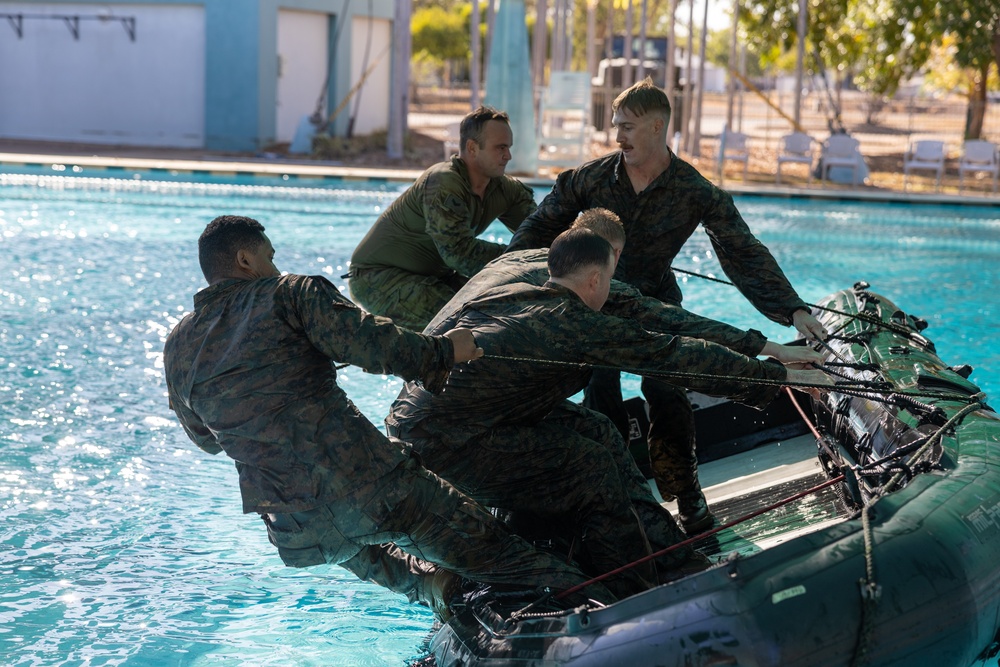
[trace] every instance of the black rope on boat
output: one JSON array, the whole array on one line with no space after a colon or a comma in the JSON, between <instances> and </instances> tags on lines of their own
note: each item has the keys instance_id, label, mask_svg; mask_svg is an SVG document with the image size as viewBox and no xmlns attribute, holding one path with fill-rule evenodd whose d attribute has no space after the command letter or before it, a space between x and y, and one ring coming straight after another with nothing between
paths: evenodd
<instances>
[{"instance_id":1,"label":"black rope on boat","mask_svg":"<svg viewBox=\"0 0 1000 667\"><path fill-rule=\"evenodd\" d=\"M864 542L865 570L865 575L859 582L861 601L861 617L857 643L856 643L849 667L860 667L865 664L874 632L874 622L876 609L881 598L881 586L875 581L874 560L874 546L873 531L871 525L871 505L867 503L862 510L862 530Z\"/></svg>"},{"instance_id":2,"label":"black rope on boat","mask_svg":"<svg viewBox=\"0 0 1000 667\"><path fill-rule=\"evenodd\" d=\"M870 381L851 379L847 383L839 382L833 385L785 381L739 376L633 368L601 364L591 364L539 358L487 354L480 358L486 359L519 363L532 363L578 369L595 369L619 371L642 376L676 381L689 380L712 380L736 382L765 386L786 386L799 389L816 389L861 397L880 402L888 402L885 398L872 394L896 394L906 396L932 398L940 400L967 403L974 398L964 394L950 394L926 392L895 392L890 384ZM822 365L819 370L827 370Z\"/></svg>"},{"instance_id":3,"label":"black rope on boat","mask_svg":"<svg viewBox=\"0 0 1000 667\"><path fill-rule=\"evenodd\" d=\"M862 311L857 313L850 313L816 304L805 303L808 307L862 321L907 337L923 344L930 342L907 328L890 322L885 322ZM676 273L681 273L713 282L735 287L735 284L729 281L673 267L670 269ZM864 295L871 297L871 293L862 291L858 297L866 302L873 301L878 302L875 298L866 299ZM919 340L913 337L917 336Z\"/></svg>"}]
</instances>

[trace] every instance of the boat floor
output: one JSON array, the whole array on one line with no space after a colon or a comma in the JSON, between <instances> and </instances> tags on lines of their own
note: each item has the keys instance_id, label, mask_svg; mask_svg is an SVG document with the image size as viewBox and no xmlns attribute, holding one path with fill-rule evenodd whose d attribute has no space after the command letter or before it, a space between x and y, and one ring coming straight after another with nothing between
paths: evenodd
<instances>
[{"instance_id":1,"label":"boat floor","mask_svg":"<svg viewBox=\"0 0 1000 667\"><path fill-rule=\"evenodd\" d=\"M817 459L815 441L812 436L804 435L765 445L699 466L699 477L717 525L724 525L826 481L826 477ZM829 487L740 523L694 543L696 549L715 561L735 552L747 555L849 518L851 514L835 490ZM664 505L676 514L676 502L669 502Z\"/></svg>"}]
</instances>

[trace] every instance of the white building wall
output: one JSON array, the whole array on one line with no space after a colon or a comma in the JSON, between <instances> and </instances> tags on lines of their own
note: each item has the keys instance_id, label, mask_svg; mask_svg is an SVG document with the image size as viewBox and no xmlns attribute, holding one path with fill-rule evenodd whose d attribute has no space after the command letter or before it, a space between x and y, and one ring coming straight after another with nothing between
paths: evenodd
<instances>
[{"instance_id":1,"label":"white building wall","mask_svg":"<svg viewBox=\"0 0 1000 667\"><path fill-rule=\"evenodd\" d=\"M132 145L200 147L204 144L205 84L205 24L203 7L183 6L21 3L0 2L0 12L26 15L135 16L135 42L118 20L99 21L80 18L78 41L62 19L24 17L21 39L6 21L0 27L0 81L0 137Z\"/></svg>"},{"instance_id":2,"label":"white building wall","mask_svg":"<svg viewBox=\"0 0 1000 667\"><path fill-rule=\"evenodd\" d=\"M324 91L323 84L326 79L329 53L329 16L323 13L281 9L278 14L277 46L279 63L278 70L276 129L276 139L280 142L291 142L302 117L311 115L316 109L317 101Z\"/></svg>"},{"instance_id":3,"label":"white building wall","mask_svg":"<svg viewBox=\"0 0 1000 667\"><path fill-rule=\"evenodd\" d=\"M353 19L351 27L351 88L353 93L342 113L353 114L358 110L354 118L353 134L364 135L388 129L389 95L391 71L391 21L382 19L370 19L366 16L358 16ZM365 71L375 65L362 84L358 85ZM370 42L366 64L366 46L369 42L370 33Z\"/></svg>"}]
</instances>

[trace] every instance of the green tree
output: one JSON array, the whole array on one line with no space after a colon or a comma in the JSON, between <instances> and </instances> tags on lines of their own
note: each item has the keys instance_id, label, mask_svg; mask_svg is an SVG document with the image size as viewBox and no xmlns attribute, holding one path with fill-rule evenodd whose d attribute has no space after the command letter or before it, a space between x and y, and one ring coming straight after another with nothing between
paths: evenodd
<instances>
[{"instance_id":1,"label":"green tree","mask_svg":"<svg viewBox=\"0 0 1000 667\"><path fill-rule=\"evenodd\" d=\"M987 87L991 65L996 62L1000 67L1000 2L996 0L943 0L937 7L933 18L935 30L941 35L953 39L958 46L953 53L954 61L969 74L969 106L965 135L967 139L981 138L987 102Z\"/></svg>"},{"instance_id":2,"label":"green tree","mask_svg":"<svg viewBox=\"0 0 1000 667\"><path fill-rule=\"evenodd\" d=\"M469 57L470 47L468 27L468 16L463 16L461 12L448 11L439 6L430 6L414 11L411 21L412 49L415 54L423 52L441 61L456 60Z\"/></svg>"}]
</instances>

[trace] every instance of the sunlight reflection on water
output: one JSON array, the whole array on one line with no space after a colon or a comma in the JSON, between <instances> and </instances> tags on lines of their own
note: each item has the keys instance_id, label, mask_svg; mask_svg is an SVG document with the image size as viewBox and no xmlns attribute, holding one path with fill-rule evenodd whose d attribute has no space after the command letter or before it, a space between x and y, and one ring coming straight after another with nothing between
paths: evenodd
<instances>
[{"instance_id":1,"label":"sunlight reflection on water","mask_svg":"<svg viewBox=\"0 0 1000 667\"><path fill-rule=\"evenodd\" d=\"M193 293L203 286L194 244L204 225L217 214L230 211L260 218L275 243L279 269L326 275L341 288L349 254L381 209L400 189L380 186L374 190L160 184L132 180L7 179L0 191L0 228L4 257L0 272L0 502L5 514L0 562L0 650L10 665L398 665L419 654L433 621L429 613L331 566L292 571L282 566L256 517L241 515L235 470L228 459L204 455L188 441L168 410L162 373L162 343L169 329L191 306ZM1000 227L991 210L901 207L748 199L739 204L807 301L865 279L904 308L931 319L930 334L949 363L970 362L979 369L972 378L994 393L1000 361L990 341L997 332L995 300L988 295L999 283ZM685 304L696 311L783 338L788 331L763 320L734 291L691 279L684 281ZM363 412L378 424L403 383L348 368L339 379ZM684 249L677 266L721 275L706 236L698 233ZM506 241L510 234L497 225L487 233Z\"/></svg>"}]
</instances>

